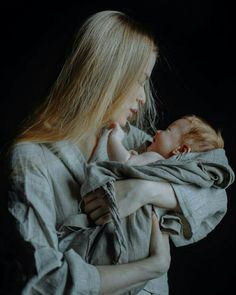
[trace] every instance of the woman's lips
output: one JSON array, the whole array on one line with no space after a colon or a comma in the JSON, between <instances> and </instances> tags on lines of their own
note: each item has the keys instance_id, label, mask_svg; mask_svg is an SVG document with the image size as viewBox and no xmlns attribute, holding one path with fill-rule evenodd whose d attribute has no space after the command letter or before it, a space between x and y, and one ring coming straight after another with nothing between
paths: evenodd
<instances>
[{"instance_id":1,"label":"woman's lips","mask_svg":"<svg viewBox=\"0 0 236 295\"><path fill-rule=\"evenodd\" d=\"M130 117L137 114L138 110L136 109L129 109L130 113L129 117Z\"/></svg>"},{"instance_id":2,"label":"woman's lips","mask_svg":"<svg viewBox=\"0 0 236 295\"><path fill-rule=\"evenodd\" d=\"M138 109L135 109L131 108L130 111L135 114L138 112Z\"/></svg>"}]
</instances>

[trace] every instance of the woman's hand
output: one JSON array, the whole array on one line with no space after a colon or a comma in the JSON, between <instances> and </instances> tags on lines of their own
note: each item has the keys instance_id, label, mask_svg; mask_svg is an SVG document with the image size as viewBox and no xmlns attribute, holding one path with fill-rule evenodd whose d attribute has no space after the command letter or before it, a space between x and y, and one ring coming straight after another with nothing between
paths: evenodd
<instances>
[{"instance_id":1,"label":"woman's hand","mask_svg":"<svg viewBox=\"0 0 236 295\"><path fill-rule=\"evenodd\" d=\"M108 203L105 197L105 193L103 189L99 188L93 192L88 194L84 197L84 210L87 215L96 223L94 224L101 225L107 223L111 221L111 215L109 211L109 208Z\"/></svg>"},{"instance_id":2,"label":"woman's hand","mask_svg":"<svg viewBox=\"0 0 236 295\"><path fill-rule=\"evenodd\" d=\"M117 181L114 183L115 191L120 217L123 218L133 213L142 206L141 200L144 195L145 197L145 180L129 179L125 180ZM103 189L101 187L95 191L87 195L84 199L84 211L97 225L101 225L107 223L111 221L111 215L109 210L109 206Z\"/></svg>"},{"instance_id":3,"label":"woman's hand","mask_svg":"<svg viewBox=\"0 0 236 295\"><path fill-rule=\"evenodd\" d=\"M150 256L144 259L133 262L122 264L114 265L96 266L100 274L101 282L100 294L111 294L115 295L122 294L135 288L140 288L140 291L148 280L158 278L168 271L170 264L170 251L168 234L162 233L160 230L157 218L154 214L152 220L152 230L150 242Z\"/></svg>"},{"instance_id":4,"label":"woman's hand","mask_svg":"<svg viewBox=\"0 0 236 295\"><path fill-rule=\"evenodd\" d=\"M170 184L166 182L157 182L139 179L127 179L114 182L116 198L118 206L120 217L123 218L137 211L138 209L147 204L152 204L155 206L172 210L179 211L178 203L173 190ZM109 206L104 193L103 189L98 189L92 193L87 195L84 199L85 208L85 212L97 225L101 225L111 221L111 216L109 212Z\"/></svg>"},{"instance_id":5,"label":"woman's hand","mask_svg":"<svg viewBox=\"0 0 236 295\"><path fill-rule=\"evenodd\" d=\"M149 253L150 251L150 257L154 267L158 272L163 273L167 272L170 266L171 259L170 252L169 238L169 234L160 230L159 223L155 213L153 213L152 220L152 230L151 235Z\"/></svg>"}]
</instances>

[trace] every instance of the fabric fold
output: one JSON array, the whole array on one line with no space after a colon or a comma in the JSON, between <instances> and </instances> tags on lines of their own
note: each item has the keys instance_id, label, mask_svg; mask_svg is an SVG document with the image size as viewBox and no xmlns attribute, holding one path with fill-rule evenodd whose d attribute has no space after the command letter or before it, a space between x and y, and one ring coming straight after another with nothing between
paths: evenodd
<instances>
[{"instance_id":1,"label":"fabric fold","mask_svg":"<svg viewBox=\"0 0 236 295\"><path fill-rule=\"evenodd\" d=\"M187 185L191 184L203 188L208 188L225 189L234 182L235 178L234 172L229 165L224 149L211 150L211 151L195 153L180 154L164 160L160 160L143 166L131 166L127 164L113 161L102 161L89 164L86 169L86 177L81 187L81 194L82 198L93 191L101 187L106 191L106 196L109 203L115 228L116 237L121 249L121 244L125 250L125 241L123 238L122 228L120 226L119 214L114 193L113 185L114 181L124 179L131 178L144 179L154 181L166 181L170 183L179 185L183 184ZM177 235L181 233L183 222L185 225L183 231L185 238L190 239L192 235L191 228L186 219L182 218L174 213L167 212L160 214L160 225L162 229L167 231L173 235ZM110 186L110 190L106 189Z\"/></svg>"},{"instance_id":2,"label":"fabric fold","mask_svg":"<svg viewBox=\"0 0 236 295\"><path fill-rule=\"evenodd\" d=\"M235 178L234 172L229 165L223 149L217 149L209 151L197 153L181 154L167 159L161 160L142 166L131 166L123 163L112 161L100 161L87 166L86 171L86 178L81 188L81 194L83 196L110 181L131 178L135 178L156 181L165 181L176 184L193 184L203 188L208 188L212 187L221 189L225 189L234 182Z\"/></svg>"}]
</instances>

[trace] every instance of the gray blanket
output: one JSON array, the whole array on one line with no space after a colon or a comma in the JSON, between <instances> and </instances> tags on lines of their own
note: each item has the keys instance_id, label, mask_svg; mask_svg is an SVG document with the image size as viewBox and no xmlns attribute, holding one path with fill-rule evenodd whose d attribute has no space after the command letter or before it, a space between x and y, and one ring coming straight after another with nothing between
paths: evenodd
<instances>
[{"instance_id":1,"label":"gray blanket","mask_svg":"<svg viewBox=\"0 0 236 295\"><path fill-rule=\"evenodd\" d=\"M162 181L164 180L171 183L180 184L192 184L206 188L212 187L216 188L225 189L234 181L234 173L229 165L223 149L217 149L212 151L196 153L180 154L167 159L161 160L142 166L131 166L126 164L113 161L103 161L90 164L87 168L87 176L85 181L82 186L81 191L82 196L110 182L121 179L130 178L135 178L156 181ZM211 161L208 160L210 154ZM211 160L213 156L214 161Z\"/></svg>"},{"instance_id":2,"label":"gray blanket","mask_svg":"<svg viewBox=\"0 0 236 295\"><path fill-rule=\"evenodd\" d=\"M80 238L77 237L70 246L80 253L88 262L93 263L106 264L128 262L129 260L127 252L127 240L123 233L122 225L117 206L114 187L114 181L129 178L135 178L156 181L164 181L177 184L193 184L200 187L208 188L212 187L222 189L226 189L234 180L234 173L228 163L224 149L217 149L208 152L181 154L164 160L160 160L143 166L131 166L113 161L105 161L92 163L87 166L86 177L81 187L81 193L82 197L98 188L103 188L105 192L109 204L113 222L105 225L95 227L87 224L87 229L83 229L83 235L80 231ZM87 241L87 234L89 237L89 244ZM105 253L110 253L106 257ZM210 163L207 158L211 159ZM101 250L106 248L106 251Z\"/></svg>"},{"instance_id":3,"label":"gray blanket","mask_svg":"<svg viewBox=\"0 0 236 295\"><path fill-rule=\"evenodd\" d=\"M212 190L225 189L234 181L234 173L230 167L223 149L217 149L209 152L184 154L143 166L131 166L115 162L107 161L93 162L85 166L86 171L84 181L81 186L81 194L82 198L88 193L100 188L104 190L109 203L113 221L101 226L97 226L81 211L73 216L69 216L67 220L61 225L64 232L68 231L68 238L64 236L60 244L61 251L71 248L78 252L85 261L93 265L120 264L138 260L149 256L149 244L151 232L150 219L154 208L150 205L145 205L133 214L123 219L120 218L115 195L114 182L119 179L134 178L145 179L155 181L165 180L173 184L175 191L178 186L178 199L179 196L181 184L188 184L188 193L190 198L197 193L195 188L199 187L209 189L209 194L212 195ZM161 226L166 229L172 231L173 227L176 234L172 238L181 234L190 226L186 223L186 219L176 215L172 212L161 212L157 211ZM133 290L132 294L135 294L144 287L140 286L137 290ZM192 242L192 235L191 230L189 236L184 236ZM200 232L198 239L202 238L204 233ZM153 290L158 288L154 283Z\"/></svg>"}]
</instances>

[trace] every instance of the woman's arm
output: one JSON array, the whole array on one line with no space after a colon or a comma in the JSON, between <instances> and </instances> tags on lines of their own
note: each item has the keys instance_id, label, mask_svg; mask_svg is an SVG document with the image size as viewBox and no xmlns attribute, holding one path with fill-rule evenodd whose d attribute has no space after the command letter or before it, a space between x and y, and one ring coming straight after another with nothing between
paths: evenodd
<instances>
[{"instance_id":1,"label":"woman's arm","mask_svg":"<svg viewBox=\"0 0 236 295\"><path fill-rule=\"evenodd\" d=\"M155 152L144 152L140 154L138 154L130 155L130 157L126 162L126 164L130 165L141 166L164 159L164 157L159 154Z\"/></svg>"},{"instance_id":2,"label":"woman's arm","mask_svg":"<svg viewBox=\"0 0 236 295\"><path fill-rule=\"evenodd\" d=\"M178 202L174 191L172 187L169 183L165 182L156 182L147 180L137 179L125 179L127 180L116 181L114 185L115 185L116 197L118 204L120 214L121 218L125 217L133 213L138 209L147 204L152 204L155 206L168 209L174 211L179 212L180 210ZM109 207L104 197L104 193L103 189L99 189L94 192L86 196L84 200L85 204L85 211L96 224L103 224L110 221L111 217L109 213Z\"/></svg>"},{"instance_id":3,"label":"woman's arm","mask_svg":"<svg viewBox=\"0 0 236 295\"><path fill-rule=\"evenodd\" d=\"M169 238L168 234L161 232L159 226L158 221L155 215L153 215L152 231L150 243L150 257L136 262L119 265L103 266L96 266L100 274L101 280L101 285L100 294L111 294L118 295L133 289L144 283L148 280L160 277L162 275L168 270L170 263L170 255Z\"/></svg>"},{"instance_id":4,"label":"woman's arm","mask_svg":"<svg viewBox=\"0 0 236 295\"><path fill-rule=\"evenodd\" d=\"M125 217L133 213L138 209L147 204L151 204L158 207L167 209L178 212L180 210L176 196L174 191L172 187L169 183L165 182L157 182L145 180L137 179L128 179L115 182L116 194L120 215L121 217Z\"/></svg>"},{"instance_id":5,"label":"woman's arm","mask_svg":"<svg viewBox=\"0 0 236 295\"><path fill-rule=\"evenodd\" d=\"M14 221L14 226L21 239L22 246L26 249L32 249L32 252L27 251L18 253L21 255L24 272L18 275L22 276L22 284L24 284L24 294L31 294L36 290L40 290L41 293L54 294L58 293L79 294L119 294L143 284L146 281L160 276L168 270L170 262L170 257L168 235L159 233L158 221L154 217L151 239L150 254L148 258L135 262L122 265L106 266L97 266L86 263L77 252L72 249L62 250L60 246L64 239L60 236L60 244L56 223L56 214L55 201L48 177L48 171L45 165L46 161L41 149L36 145L22 145L14 154L11 160L12 164L10 174L11 184L9 190L9 211Z\"/></svg>"}]
</instances>

